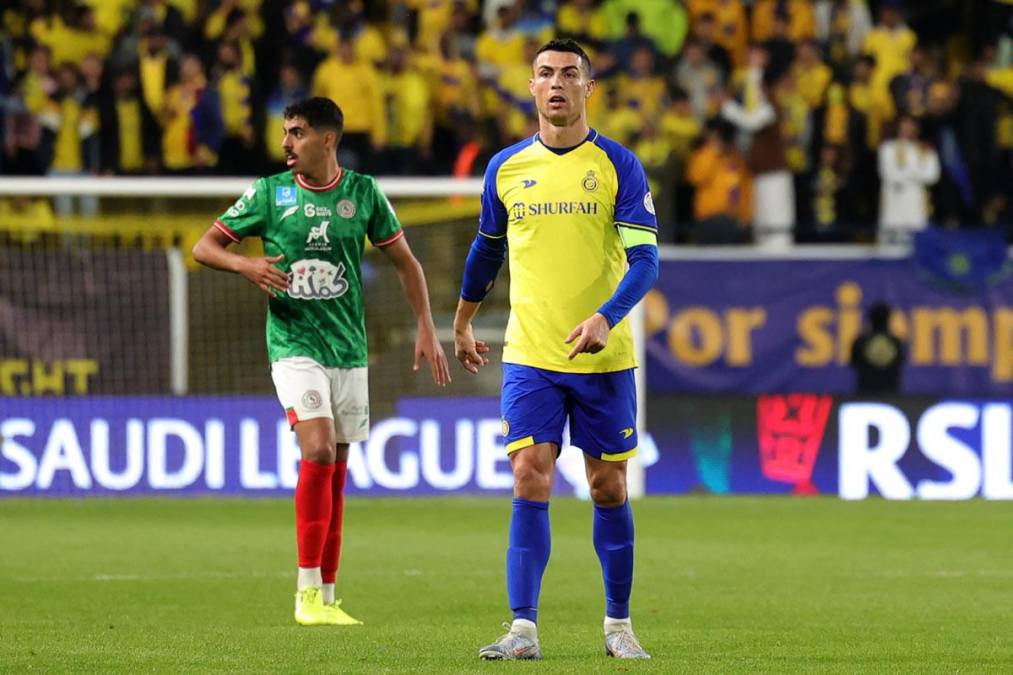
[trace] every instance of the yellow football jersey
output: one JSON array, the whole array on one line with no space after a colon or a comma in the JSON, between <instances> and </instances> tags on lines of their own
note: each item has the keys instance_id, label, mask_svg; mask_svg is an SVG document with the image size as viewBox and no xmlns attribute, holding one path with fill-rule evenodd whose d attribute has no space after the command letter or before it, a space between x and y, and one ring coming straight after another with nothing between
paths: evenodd
<instances>
[{"instance_id":1,"label":"yellow football jersey","mask_svg":"<svg viewBox=\"0 0 1013 675\"><path fill-rule=\"evenodd\" d=\"M510 295L511 311L502 361L561 372L580 373L612 372L636 367L631 328L625 319L612 328L606 348L598 354L580 354L570 361L567 357L571 347L564 342L569 333L611 298L626 271L625 249L643 244L656 245L656 222L653 203L644 170L633 152L592 130L582 144L564 150L545 146L537 134L494 155L486 171L479 231L482 236L507 239L511 280Z\"/></svg>"}]
</instances>

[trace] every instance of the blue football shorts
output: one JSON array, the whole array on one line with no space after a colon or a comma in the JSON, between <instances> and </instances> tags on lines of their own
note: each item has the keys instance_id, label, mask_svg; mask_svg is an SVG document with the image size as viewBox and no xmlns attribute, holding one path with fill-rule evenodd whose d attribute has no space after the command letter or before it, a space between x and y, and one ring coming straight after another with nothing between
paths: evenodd
<instances>
[{"instance_id":1,"label":"blue football shorts","mask_svg":"<svg viewBox=\"0 0 1013 675\"><path fill-rule=\"evenodd\" d=\"M583 374L558 372L517 364L504 363L501 408L506 449L508 454L535 444L549 442L560 446L565 422L569 418L571 443L589 456L608 461L620 461L635 456L638 446L636 423L636 389L633 369L604 373Z\"/></svg>"}]
</instances>

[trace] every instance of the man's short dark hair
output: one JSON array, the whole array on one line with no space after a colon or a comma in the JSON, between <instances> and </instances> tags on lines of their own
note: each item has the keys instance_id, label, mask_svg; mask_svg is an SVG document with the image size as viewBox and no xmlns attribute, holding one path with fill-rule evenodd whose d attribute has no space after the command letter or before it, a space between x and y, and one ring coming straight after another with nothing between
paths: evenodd
<instances>
[{"instance_id":1,"label":"man's short dark hair","mask_svg":"<svg viewBox=\"0 0 1013 675\"><path fill-rule=\"evenodd\" d=\"M586 74L590 77L591 73L591 64L588 55L576 41L568 38L551 40L538 49L535 55L535 58L542 53L550 51L572 53L578 55L580 64L584 69Z\"/></svg>"},{"instance_id":2,"label":"man's short dark hair","mask_svg":"<svg viewBox=\"0 0 1013 675\"><path fill-rule=\"evenodd\" d=\"M290 119L296 117L301 117L313 128L319 130L334 130L340 138L343 131L343 114L339 106L330 99L323 97L313 97L288 105L283 112L284 119Z\"/></svg>"}]
</instances>

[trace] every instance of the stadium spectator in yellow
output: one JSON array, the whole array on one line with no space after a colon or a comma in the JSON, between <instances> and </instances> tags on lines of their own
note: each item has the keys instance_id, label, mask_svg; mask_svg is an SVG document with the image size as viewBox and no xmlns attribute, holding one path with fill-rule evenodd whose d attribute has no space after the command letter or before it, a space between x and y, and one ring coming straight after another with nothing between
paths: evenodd
<instances>
[{"instance_id":1,"label":"stadium spectator in yellow","mask_svg":"<svg viewBox=\"0 0 1013 675\"><path fill-rule=\"evenodd\" d=\"M129 11L136 4L136 0L80 0L80 4L87 5L94 10L97 29L104 34L110 36L116 36L119 32Z\"/></svg>"},{"instance_id":2,"label":"stadium spectator in yellow","mask_svg":"<svg viewBox=\"0 0 1013 675\"><path fill-rule=\"evenodd\" d=\"M590 119L593 126L603 134L626 146L632 144L635 135L640 128L642 117L640 112L630 107L621 95L616 86L614 84L600 86L601 94L605 104L597 106L593 111L589 111Z\"/></svg>"},{"instance_id":3,"label":"stadium spectator in yellow","mask_svg":"<svg viewBox=\"0 0 1013 675\"><path fill-rule=\"evenodd\" d=\"M817 109L823 105L827 87L831 81L832 75L830 68L824 63L816 44L811 40L803 40L799 45L796 58L793 67L793 75L798 93L810 109Z\"/></svg>"},{"instance_id":4,"label":"stadium spectator in yellow","mask_svg":"<svg viewBox=\"0 0 1013 675\"><path fill-rule=\"evenodd\" d=\"M663 78L654 72L655 66L654 54L647 47L638 47L631 56L629 73L618 74L616 86L621 93L627 106L639 109L645 117L653 119L657 116L662 105L666 90L666 86Z\"/></svg>"},{"instance_id":5,"label":"stadium spectator in yellow","mask_svg":"<svg viewBox=\"0 0 1013 675\"><path fill-rule=\"evenodd\" d=\"M186 173L208 169L216 164L223 132L220 109L217 93L208 87L203 65L197 55L187 54L180 61L180 81L167 91L162 112L162 144L163 160L166 171Z\"/></svg>"},{"instance_id":6,"label":"stadium spectator in yellow","mask_svg":"<svg viewBox=\"0 0 1013 675\"><path fill-rule=\"evenodd\" d=\"M364 6L361 0L353 0L349 2L335 4L331 13L321 12L317 14L310 40L312 45L319 51L325 53L334 53L342 42L348 42L352 45L356 58L361 61L379 67L385 61L387 54L387 45L380 30L366 21L364 13Z\"/></svg>"},{"instance_id":7,"label":"stadium spectator in yellow","mask_svg":"<svg viewBox=\"0 0 1013 675\"><path fill-rule=\"evenodd\" d=\"M670 217L668 221L658 221L672 223L666 228L671 239L682 240L681 232L688 229L684 226L692 221L692 188L685 177L690 156L702 131L701 121L695 116L688 94L682 89L674 85L670 90L668 98L669 103L660 118L660 130L667 140L672 152L671 180L662 190L666 204Z\"/></svg>"},{"instance_id":8,"label":"stadium spectator in yellow","mask_svg":"<svg viewBox=\"0 0 1013 675\"><path fill-rule=\"evenodd\" d=\"M826 106L823 118L823 127L815 131L822 134L823 144L829 144L845 147L848 141L848 134L851 123L851 112L846 99L846 93L842 84L834 83L828 87L826 95Z\"/></svg>"},{"instance_id":9,"label":"stadium spectator in yellow","mask_svg":"<svg viewBox=\"0 0 1013 675\"><path fill-rule=\"evenodd\" d=\"M453 170L454 162L462 144L460 138L463 127L473 127L473 121L479 117L479 89L474 70L469 62L460 56L457 42L450 33L441 36L439 53L435 57L420 54L429 78L434 116L432 172L448 174Z\"/></svg>"},{"instance_id":10,"label":"stadium spectator in yellow","mask_svg":"<svg viewBox=\"0 0 1013 675\"><path fill-rule=\"evenodd\" d=\"M895 4L886 4L880 10L880 21L866 37L863 46L863 52L875 57L875 70L872 77L872 86L879 91L886 92L892 79L909 68L910 55L917 42L917 35L904 24L899 7Z\"/></svg>"},{"instance_id":11,"label":"stadium spectator in yellow","mask_svg":"<svg viewBox=\"0 0 1013 675\"><path fill-rule=\"evenodd\" d=\"M513 143L536 132L534 125L535 113L534 106L530 99L529 86L531 75L531 65L542 42L529 37L525 42L523 60L506 66L501 70L497 79L497 91L500 97L500 104L497 108L497 121L502 139L508 143Z\"/></svg>"},{"instance_id":12,"label":"stadium spectator in yellow","mask_svg":"<svg viewBox=\"0 0 1013 675\"><path fill-rule=\"evenodd\" d=\"M495 117L499 99L495 86L500 73L513 64L523 63L525 37L516 27L516 11L514 6L502 6L497 12L495 25L490 26L479 35L475 46L478 75L482 94L482 112L485 117Z\"/></svg>"},{"instance_id":13,"label":"stadium spectator in yellow","mask_svg":"<svg viewBox=\"0 0 1013 675\"><path fill-rule=\"evenodd\" d=\"M140 98L136 73L129 68L115 74L113 78L113 96L103 98L100 105L101 165L103 173L125 174L154 173L159 169L159 132L157 123Z\"/></svg>"},{"instance_id":14,"label":"stadium spectator in yellow","mask_svg":"<svg viewBox=\"0 0 1013 675\"><path fill-rule=\"evenodd\" d=\"M54 97L44 108L40 116L43 125L55 134L53 145L53 158L49 173L54 176L82 176L84 165L82 151L82 142L97 131L98 125L97 109L83 106L83 94L77 68L68 62L58 67L57 78L59 88ZM74 210L72 197L68 195L57 195L54 199L55 210L59 216L73 215ZM80 196L81 215L92 216L97 212L97 201L93 195Z\"/></svg>"},{"instance_id":15,"label":"stadium spectator in yellow","mask_svg":"<svg viewBox=\"0 0 1013 675\"><path fill-rule=\"evenodd\" d=\"M713 241L712 234L724 244L743 240L752 216L753 197L752 192L752 180L744 158L734 147L734 130L724 122L716 122L707 129L705 142L691 155L687 171L687 179L696 189L694 200L694 219L704 227L697 228L697 240ZM711 229L703 223L708 220L719 227Z\"/></svg>"},{"instance_id":16,"label":"stadium spectator in yellow","mask_svg":"<svg viewBox=\"0 0 1013 675\"><path fill-rule=\"evenodd\" d=\"M144 103L153 114L160 116L165 106L167 77L171 64L175 61L170 50L176 45L170 45L166 35L154 26L150 25L143 36L138 42L138 62L140 86Z\"/></svg>"},{"instance_id":17,"label":"stadium spectator in yellow","mask_svg":"<svg viewBox=\"0 0 1013 675\"><path fill-rule=\"evenodd\" d=\"M223 38L229 24L233 22L236 16L241 14L249 20L250 37L257 38L263 33L264 27L260 15L260 7L263 0L222 0L220 4L209 14L204 22L204 38L210 41L215 41Z\"/></svg>"},{"instance_id":18,"label":"stadium spectator in yellow","mask_svg":"<svg viewBox=\"0 0 1013 675\"><path fill-rule=\"evenodd\" d=\"M251 96L253 84L250 78L244 71L238 46L236 42L222 42L218 44L218 59L213 72L213 84L218 94L224 131L224 137L219 158L218 168L227 175L244 175L254 163L253 148L255 139L252 118Z\"/></svg>"},{"instance_id":19,"label":"stadium spectator in yellow","mask_svg":"<svg viewBox=\"0 0 1013 675\"><path fill-rule=\"evenodd\" d=\"M239 66L244 74L252 77L256 69L256 52L254 46L254 36L252 30L251 18L249 14L236 10L229 15L224 31L217 43L233 43L239 52Z\"/></svg>"},{"instance_id":20,"label":"stadium spectator in yellow","mask_svg":"<svg viewBox=\"0 0 1013 675\"><path fill-rule=\"evenodd\" d=\"M268 159L273 163L281 163L285 161L285 151L278 139L284 138L284 111L287 106L308 97L308 93L300 72L293 62L283 63L279 73L278 86L269 94L265 107L264 145L268 153Z\"/></svg>"},{"instance_id":21,"label":"stadium spectator in yellow","mask_svg":"<svg viewBox=\"0 0 1013 675\"><path fill-rule=\"evenodd\" d=\"M575 39L589 49L589 56L594 57L594 52L601 49L609 38L611 33L608 19L603 8L596 6L595 0L564 0L558 8L556 18L556 27L559 37Z\"/></svg>"},{"instance_id":22,"label":"stadium spectator in yellow","mask_svg":"<svg viewBox=\"0 0 1013 675\"><path fill-rule=\"evenodd\" d=\"M735 65L744 65L747 59L747 50L749 41L748 30L745 11L741 0L688 0L688 7L690 12L691 20L695 22L702 14L707 13L713 15L715 26L714 41L726 49Z\"/></svg>"},{"instance_id":23,"label":"stadium spectator in yellow","mask_svg":"<svg viewBox=\"0 0 1013 675\"><path fill-rule=\"evenodd\" d=\"M103 57L108 54L111 46L111 37L100 30L96 24L94 10L90 7L76 6L72 12L72 22L68 25L59 14L55 14L47 19L39 18L33 21L30 27L31 35L37 42L50 48L53 65L58 67L65 63L78 64L87 53L95 53Z\"/></svg>"},{"instance_id":24,"label":"stadium spectator in yellow","mask_svg":"<svg viewBox=\"0 0 1013 675\"><path fill-rule=\"evenodd\" d=\"M37 45L30 53L27 71L21 83L22 98L28 111L36 115L40 114L50 102L50 97L56 94L58 88L58 84L51 71L51 52L49 48L43 45Z\"/></svg>"},{"instance_id":25,"label":"stadium spectator in yellow","mask_svg":"<svg viewBox=\"0 0 1013 675\"><path fill-rule=\"evenodd\" d=\"M408 6L415 11L417 19L416 48L425 52L434 53L438 51L441 38L449 31L455 31L454 22L469 19L479 8L480 0L401 0Z\"/></svg>"},{"instance_id":26,"label":"stadium spectator in yellow","mask_svg":"<svg viewBox=\"0 0 1013 675\"><path fill-rule=\"evenodd\" d=\"M626 29L626 17L631 12L636 12L639 16L643 34L650 38L658 52L667 57L675 57L681 50L689 29L689 14L680 0L606 0L602 7L608 18L611 36L615 39L622 37Z\"/></svg>"},{"instance_id":27,"label":"stadium spectator in yellow","mask_svg":"<svg viewBox=\"0 0 1013 675\"><path fill-rule=\"evenodd\" d=\"M413 67L411 53L406 43L392 47L389 57L390 69L384 79L386 105L389 117L389 140L388 167L393 173L414 175L423 172L424 162L432 155L433 119L429 85L423 74Z\"/></svg>"},{"instance_id":28,"label":"stadium spectator in yellow","mask_svg":"<svg viewBox=\"0 0 1013 675\"><path fill-rule=\"evenodd\" d=\"M856 62L852 74L852 80L848 87L847 100L852 109L863 116L866 130L865 141L868 148L874 149L879 146L883 127L895 114L892 100L887 90L874 87L872 79L875 66L875 61L873 57L865 55Z\"/></svg>"},{"instance_id":29,"label":"stadium spectator in yellow","mask_svg":"<svg viewBox=\"0 0 1013 675\"><path fill-rule=\"evenodd\" d=\"M456 43L449 34L441 37L439 56L430 86L438 124L448 124L457 114L463 113L476 118L479 112L478 85L473 67L457 53Z\"/></svg>"},{"instance_id":30,"label":"stadium spectator in yellow","mask_svg":"<svg viewBox=\"0 0 1013 675\"><path fill-rule=\"evenodd\" d=\"M777 80L773 92L774 102L780 118L779 126L784 145L785 160L790 171L797 176L807 171L809 167L810 125L811 110L799 87L799 82L793 69L783 74ZM824 105L820 100L819 105Z\"/></svg>"},{"instance_id":31,"label":"stadium spectator in yellow","mask_svg":"<svg viewBox=\"0 0 1013 675\"><path fill-rule=\"evenodd\" d=\"M816 28L814 7L812 0L757 0L752 9L751 20L752 41L759 44L771 38L773 25L776 15L785 16L788 20L788 38L795 43L814 38Z\"/></svg>"},{"instance_id":32,"label":"stadium spectator in yellow","mask_svg":"<svg viewBox=\"0 0 1013 675\"><path fill-rule=\"evenodd\" d=\"M342 164L354 169L368 171L373 165L371 154L385 147L387 139L387 120L384 106L382 82L372 63L356 56L354 44L348 41L342 41L329 57L319 64L314 74L311 89L311 95L328 98L338 104L344 114L344 131L340 148Z\"/></svg>"},{"instance_id":33,"label":"stadium spectator in yellow","mask_svg":"<svg viewBox=\"0 0 1013 675\"><path fill-rule=\"evenodd\" d=\"M643 165L652 194L658 196L654 200L655 211L659 223L671 223L671 187L674 180L673 149L667 136L663 133L653 118L646 117L641 120L640 130L632 149ZM662 232L659 224L659 238Z\"/></svg>"},{"instance_id":34,"label":"stadium spectator in yellow","mask_svg":"<svg viewBox=\"0 0 1013 675\"><path fill-rule=\"evenodd\" d=\"M817 167L812 178L812 187L811 220L813 224L812 239L823 240L839 236L837 230L843 222L847 206L844 200L844 190L847 182L845 173L842 147L834 144L826 144L821 149Z\"/></svg>"},{"instance_id":35,"label":"stadium spectator in yellow","mask_svg":"<svg viewBox=\"0 0 1013 675\"><path fill-rule=\"evenodd\" d=\"M701 133L701 123L694 114L687 93L682 89L674 88L669 97L669 105L662 113L660 121L660 129L667 141L678 164L684 164L691 152L693 144Z\"/></svg>"}]
</instances>

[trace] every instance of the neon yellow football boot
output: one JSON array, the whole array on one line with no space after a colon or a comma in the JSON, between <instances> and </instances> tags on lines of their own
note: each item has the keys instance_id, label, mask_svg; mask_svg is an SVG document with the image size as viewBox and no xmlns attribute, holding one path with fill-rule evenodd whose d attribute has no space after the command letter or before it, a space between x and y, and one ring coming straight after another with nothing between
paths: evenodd
<instances>
[{"instance_id":1,"label":"neon yellow football boot","mask_svg":"<svg viewBox=\"0 0 1013 675\"><path fill-rule=\"evenodd\" d=\"M342 600L337 600L333 603L323 605L324 609L325 622L329 625L362 625L363 622L352 617L345 612L340 606Z\"/></svg>"},{"instance_id":2,"label":"neon yellow football boot","mask_svg":"<svg viewBox=\"0 0 1013 675\"><path fill-rule=\"evenodd\" d=\"M309 587L295 593L295 610L294 614L296 622L302 625L322 625L330 623L322 598L321 589L316 587Z\"/></svg>"}]
</instances>

